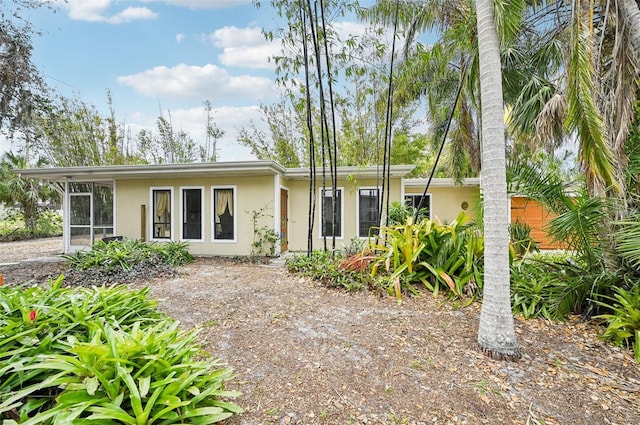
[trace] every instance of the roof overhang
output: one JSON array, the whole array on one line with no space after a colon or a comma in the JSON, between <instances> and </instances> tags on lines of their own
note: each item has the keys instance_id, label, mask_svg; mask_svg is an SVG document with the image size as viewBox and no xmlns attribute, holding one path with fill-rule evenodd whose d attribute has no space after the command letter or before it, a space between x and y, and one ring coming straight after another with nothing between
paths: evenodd
<instances>
[{"instance_id":1,"label":"roof overhang","mask_svg":"<svg viewBox=\"0 0 640 425\"><path fill-rule=\"evenodd\" d=\"M454 179L448 178L434 178L431 180L430 187L480 187L480 178L476 177L474 178L466 178L459 182ZM424 178L412 178L406 179L404 183L406 187L424 187L428 184L428 179Z\"/></svg>"},{"instance_id":2,"label":"roof overhang","mask_svg":"<svg viewBox=\"0 0 640 425\"><path fill-rule=\"evenodd\" d=\"M19 174L28 177L37 178L54 182L71 181L100 181L124 179L169 178L182 178L201 177L275 175L285 173L285 168L273 161L253 161L233 162L204 163L137 165L99 166L47 168L29 169L20 170Z\"/></svg>"},{"instance_id":3,"label":"roof overhang","mask_svg":"<svg viewBox=\"0 0 640 425\"><path fill-rule=\"evenodd\" d=\"M337 179L352 178L366 179L383 178L383 168L376 166L356 167L358 166L345 166L337 168ZM391 165L389 172L389 176L393 178L404 178L415 169L415 165ZM295 180L309 180L309 168L289 168L284 173L284 178ZM316 178L319 179L322 177L322 170L316 167ZM330 180L331 176L329 168L327 168L326 173L327 179Z\"/></svg>"}]
</instances>

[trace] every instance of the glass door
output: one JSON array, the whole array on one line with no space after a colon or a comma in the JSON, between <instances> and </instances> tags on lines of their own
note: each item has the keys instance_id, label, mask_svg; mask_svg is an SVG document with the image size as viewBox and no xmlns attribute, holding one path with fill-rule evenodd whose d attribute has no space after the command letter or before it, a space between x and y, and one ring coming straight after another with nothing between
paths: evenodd
<instances>
[{"instance_id":1,"label":"glass door","mask_svg":"<svg viewBox=\"0 0 640 425\"><path fill-rule=\"evenodd\" d=\"M70 229L69 250L71 252L83 249L91 249L92 243L92 197L91 193L69 193L69 225Z\"/></svg>"}]
</instances>

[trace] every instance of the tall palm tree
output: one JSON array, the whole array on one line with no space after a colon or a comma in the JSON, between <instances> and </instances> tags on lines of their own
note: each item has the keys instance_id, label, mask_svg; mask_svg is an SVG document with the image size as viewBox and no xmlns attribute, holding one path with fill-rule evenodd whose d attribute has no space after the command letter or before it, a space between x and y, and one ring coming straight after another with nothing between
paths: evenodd
<instances>
[{"instance_id":1,"label":"tall palm tree","mask_svg":"<svg viewBox=\"0 0 640 425\"><path fill-rule=\"evenodd\" d=\"M482 131L482 162L481 187L484 198L485 261L484 270L484 290L478 337L478 343L482 350L492 358L515 360L521 356L515 333L510 298L509 247L509 215L506 178L506 143L504 129L504 116L500 46L494 15L492 0L477 0L477 15Z\"/></svg>"},{"instance_id":2,"label":"tall palm tree","mask_svg":"<svg viewBox=\"0 0 640 425\"><path fill-rule=\"evenodd\" d=\"M19 175L19 170L28 168L29 164L26 156L15 154L11 152L7 152L3 156L0 162L0 201L11 207L17 205L21 216L23 217L27 229L33 234L36 232L39 218L42 211L41 202L50 200L54 200L58 198L57 192L49 185L37 179L26 178ZM38 168L44 167L48 163L41 157L34 166Z\"/></svg>"},{"instance_id":3,"label":"tall palm tree","mask_svg":"<svg viewBox=\"0 0 640 425\"><path fill-rule=\"evenodd\" d=\"M622 185L626 161L623 146L633 114L631 106L636 98L640 67L640 4L637 0L595 1L589 3L573 0L558 3L546 0L519 1L513 0L500 5L501 17L497 24L498 33L512 35L501 51L503 59L504 99L510 113L509 132L518 153L524 147L534 150L542 147L550 151L569 138L577 136L579 143L579 159L593 193L602 193L607 189ZM441 37L429 48L406 48L406 77L397 80L409 82L408 95L428 95L432 123L436 129L443 115L440 110L451 105L450 97L455 91L452 64L466 63L469 70L449 139L450 152L466 152L471 164L479 170L479 161L474 160L479 149L479 130L473 125L480 121L477 98L478 76L475 24L475 9L472 1L432 0L427 1L410 0L402 2L400 21L405 30L407 43L415 41L415 35L425 31L437 32ZM391 0L381 0L369 14L369 19L388 23ZM524 20L516 35L509 26L509 15L523 12Z\"/></svg>"}]
</instances>

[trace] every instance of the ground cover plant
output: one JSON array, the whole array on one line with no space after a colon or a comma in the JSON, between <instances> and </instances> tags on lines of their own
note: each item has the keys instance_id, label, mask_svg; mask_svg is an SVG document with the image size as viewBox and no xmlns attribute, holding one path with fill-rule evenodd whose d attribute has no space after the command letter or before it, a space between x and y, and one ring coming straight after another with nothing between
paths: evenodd
<instances>
[{"instance_id":1,"label":"ground cover plant","mask_svg":"<svg viewBox=\"0 0 640 425\"><path fill-rule=\"evenodd\" d=\"M224 384L232 378L232 371L206 356L195 342L195 333L179 330L176 322L157 311L155 302L148 298L148 289L132 291L122 286L85 288L62 288L62 276L49 287L0 286L0 332L3 336L0 346L0 416L3 424L120 423L126 424L177 423L209 424L223 420L241 411L239 407L222 399L237 396L237 392L225 391Z\"/></svg>"},{"instance_id":2,"label":"ground cover plant","mask_svg":"<svg viewBox=\"0 0 640 425\"><path fill-rule=\"evenodd\" d=\"M138 264L148 261L154 261L158 260L170 266L178 266L192 262L195 258L188 252L188 242L171 242L151 244L132 239L125 240L97 241L89 251L82 250L62 256L70 263L72 268L85 270L95 268L102 268L105 272L126 271Z\"/></svg>"},{"instance_id":3,"label":"ground cover plant","mask_svg":"<svg viewBox=\"0 0 640 425\"><path fill-rule=\"evenodd\" d=\"M62 255L68 262L70 270L66 274L64 285L83 286L99 285L129 281L151 276L172 276L175 272L175 267L192 262L194 258L188 250L189 246L187 242L145 243L139 240L125 239L126 240L97 241L90 250L83 250L70 254Z\"/></svg>"},{"instance_id":4,"label":"ground cover plant","mask_svg":"<svg viewBox=\"0 0 640 425\"><path fill-rule=\"evenodd\" d=\"M310 256L304 255L295 255L288 258L284 261L289 272L299 274L313 279L320 282L326 287L341 288L347 291L357 291L365 288L374 289L378 287L378 283L371 275L369 269L369 263L365 254L360 253L350 254L343 252L332 253L325 251L315 250Z\"/></svg>"}]
</instances>

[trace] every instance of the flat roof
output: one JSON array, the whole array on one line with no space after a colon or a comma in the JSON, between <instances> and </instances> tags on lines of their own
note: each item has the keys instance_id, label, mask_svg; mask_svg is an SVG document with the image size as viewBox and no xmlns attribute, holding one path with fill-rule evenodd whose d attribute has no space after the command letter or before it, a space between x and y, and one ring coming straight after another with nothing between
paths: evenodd
<instances>
[{"instance_id":1,"label":"flat roof","mask_svg":"<svg viewBox=\"0 0 640 425\"><path fill-rule=\"evenodd\" d=\"M382 178L383 172L382 166L367 166L363 167L357 166L342 166L337 169L338 178L345 178L351 176L362 179L367 178ZM285 178L295 180L305 180L309 178L309 168L290 168L285 171L284 176ZM415 165L391 165L389 172L390 176L396 178L403 178L415 169ZM316 176L318 179L322 177L322 172L320 168L316 168ZM330 180L331 176L329 167L326 167L326 177Z\"/></svg>"},{"instance_id":2,"label":"flat roof","mask_svg":"<svg viewBox=\"0 0 640 425\"><path fill-rule=\"evenodd\" d=\"M162 178L182 178L224 176L241 176L274 175L279 174L288 179L301 180L309 178L309 168L295 168L287 169L274 161L255 161L234 161L210 163L190 163L168 164L138 165L92 166L24 169L19 171L20 175L56 182L69 181L100 181L122 179ZM338 178L345 178L351 176L358 178L375 178L382 175L382 167L372 166L365 167L338 167ZM395 165L390 168L391 177L400 178L404 177L414 169L415 165ZM321 179L321 168L316 168L317 177ZM330 171L327 167L326 174L330 180Z\"/></svg>"},{"instance_id":3,"label":"flat roof","mask_svg":"<svg viewBox=\"0 0 640 425\"><path fill-rule=\"evenodd\" d=\"M19 170L19 175L53 181L101 181L119 179L131 179L176 177L185 178L193 177L230 176L272 175L284 173L285 168L273 161L246 161L238 162L228 161L230 162L163 164L141 165L90 166L28 169Z\"/></svg>"},{"instance_id":4,"label":"flat roof","mask_svg":"<svg viewBox=\"0 0 640 425\"><path fill-rule=\"evenodd\" d=\"M465 178L460 182L456 182L456 180L451 178L433 178L431 182L430 187L479 187L480 183L480 178L477 177L473 178ZM405 180L405 187L425 187L428 181L428 178L409 178Z\"/></svg>"}]
</instances>

